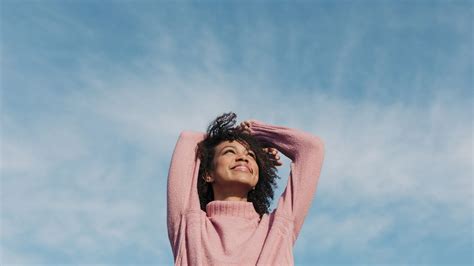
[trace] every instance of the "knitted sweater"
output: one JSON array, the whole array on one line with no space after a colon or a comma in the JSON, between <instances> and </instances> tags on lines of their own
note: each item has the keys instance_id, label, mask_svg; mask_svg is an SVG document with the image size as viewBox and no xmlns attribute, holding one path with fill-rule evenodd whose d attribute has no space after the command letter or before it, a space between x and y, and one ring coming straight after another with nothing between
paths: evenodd
<instances>
[{"instance_id":1,"label":"knitted sweater","mask_svg":"<svg viewBox=\"0 0 474 266\"><path fill-rule=\"evenodd\" d=\"M324 145L319 138L301 131L284 127L265 124L257 121L251 121L250 129L252 134L266 143L270 143L292 161L287 185L278 202L277 208L269 214L264 214L260 219L251 202L227 201L213 201L207 204L205 212L201 210L197 189L197 181L200 162L195 155L197 145L204 137L204 133L188 132L181 132L173 154L168 179L167 198L168 202L167 217L169 238L174 255L175 265L294 265L293 246L300 231L316 190L324 155Z\"/></svg>"}]
</instances>

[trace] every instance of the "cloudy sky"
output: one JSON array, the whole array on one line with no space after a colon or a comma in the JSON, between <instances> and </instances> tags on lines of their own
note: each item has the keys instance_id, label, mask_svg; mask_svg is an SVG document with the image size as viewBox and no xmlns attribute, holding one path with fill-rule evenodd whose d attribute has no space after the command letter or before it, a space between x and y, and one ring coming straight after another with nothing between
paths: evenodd
<instances>
[{"instance_id":1,"label":"cloudy sky","mask_svg":"<svg viewBox=\"0 0 474 266\"><path fill-rule=\"evenodd\" d=\"M297 128L321 137L326 144L326 155L316 196L294 250L296 264L343 265L467 265L473 263L473 27L474 11L472 1L201 1L197 2L121 1L25 1L1 0L1 210L0 245L2 265L153 265L174 263L166 229L166 179L172 151L181 130L203 131L211 120L223 112L234 111L240 120L252 118L273 124ZM289 163L287 159L280 171L279 195L286 184Z\"/></svg>"}]
</instances>

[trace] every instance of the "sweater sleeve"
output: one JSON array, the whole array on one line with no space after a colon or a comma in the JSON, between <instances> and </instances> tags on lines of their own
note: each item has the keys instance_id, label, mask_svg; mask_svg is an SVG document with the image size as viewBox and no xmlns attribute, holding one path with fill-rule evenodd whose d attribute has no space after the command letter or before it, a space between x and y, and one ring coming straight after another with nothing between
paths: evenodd
<instances>
[{"instance_id":1,"label":"sweater sleeve","mask_svg":"<svg viewBox=\"0 0 474 266\"><path fill-rule=\"evenodd\" d=\"M175 256L178 247L179 233L179 229L181 225L181 217L183 213L189 209L200 209L198 193L197 192L197 172L199 169L199 161L196 157L196 151L197 145L204 137L204 133L192 132L186 131L181 133L175 147L172 157L168 175L167 190L167 219L169 239Z\"/></svg>"},{"instance_id":2,"label":"sweater sleeve","mask_svg":"<svg viewBox=\"0 0 474 266\"><path fill-rule=\"evenodd\" d=\"M299 130L265 124L257 121L251 121L250 128L252 134L269 146L277 149L292 161L290 168L290 174L286 188L279 200L276 213L283 215L293 221L293 243L295 242L303 224L306 215L309 209L316 190L321 170L324 157L324 144L320 138Z\"/></svg>"}]
</instances>

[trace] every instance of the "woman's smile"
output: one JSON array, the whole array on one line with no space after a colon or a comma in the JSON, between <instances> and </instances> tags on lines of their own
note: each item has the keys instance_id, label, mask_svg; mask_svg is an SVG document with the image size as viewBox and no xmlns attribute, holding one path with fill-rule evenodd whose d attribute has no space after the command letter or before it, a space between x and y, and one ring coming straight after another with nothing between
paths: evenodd
<instances>
[{"instance_id":1,"label":"woman's smile","mask_svg":"<svg viewBox=\"0 0 474 266\"><path fill-rule=\"evenodd\" d=\"M246 165L242 164L239 164L231 168L232 170L241 171L252 173L251 169Z\"/></svg>"}]
</instances>

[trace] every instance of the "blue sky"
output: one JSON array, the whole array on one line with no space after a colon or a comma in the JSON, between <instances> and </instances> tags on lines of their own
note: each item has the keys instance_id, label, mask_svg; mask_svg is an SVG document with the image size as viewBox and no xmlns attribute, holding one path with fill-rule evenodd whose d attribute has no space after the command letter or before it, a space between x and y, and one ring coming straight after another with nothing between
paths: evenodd
<instances>
[{"instance_id":1,"label":"blue sky","mask_svg":"<svg viewBox=\"0 0 474 266\"><path fill-rule=\"evenodd\" d=\"M213 1L187 2L123 1L18 1L2 0L1 5L1 186L0 260L2 265L140 265L173 264L166 231L166 178L172 152L180 130L203 131L211 120L223 112L235 111L240 120L253 118L269 123L297 128L321 137L326 145L326 156L316 196L294 250L296 265L468 265L473 263L473 106L473 5L471 1ZM288 160L280 171L279 195L286 184Z\"/></svg>"}]
</instances>

